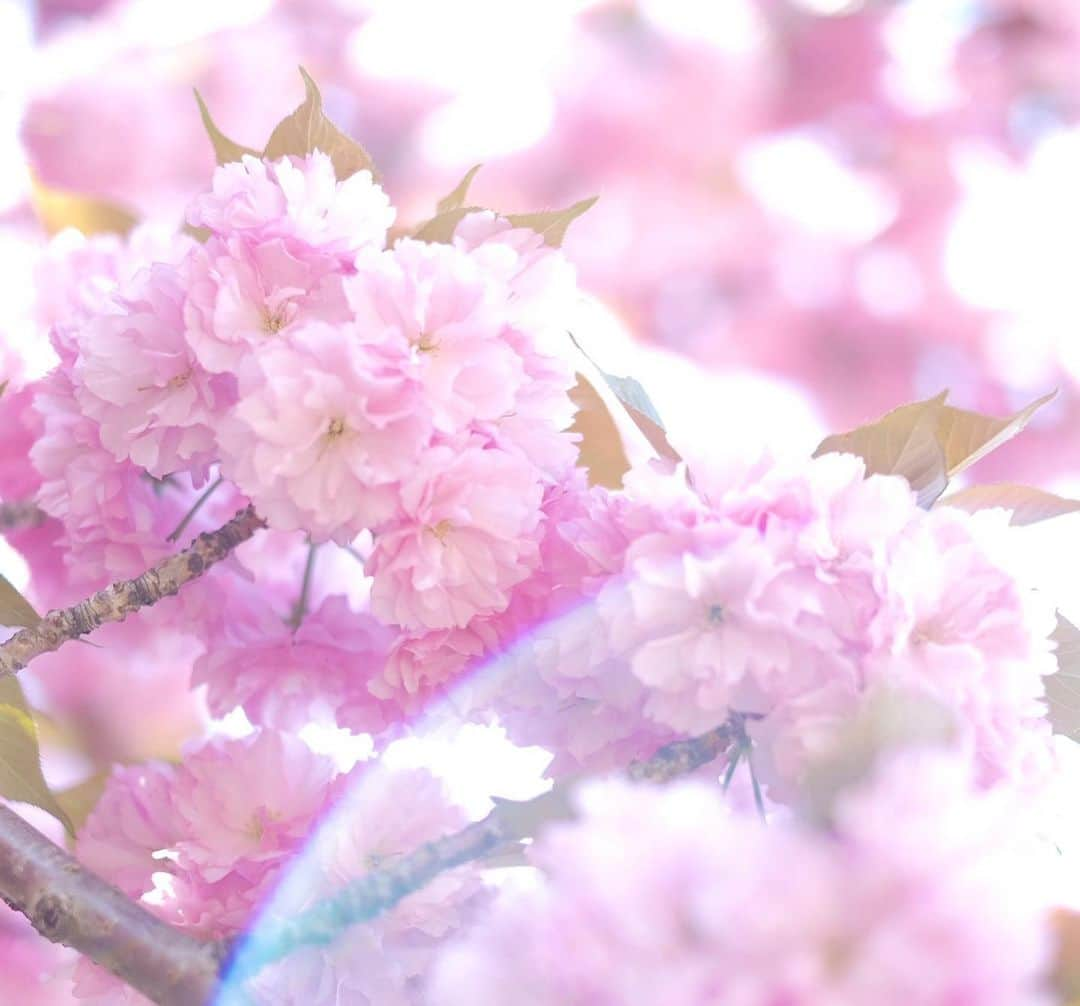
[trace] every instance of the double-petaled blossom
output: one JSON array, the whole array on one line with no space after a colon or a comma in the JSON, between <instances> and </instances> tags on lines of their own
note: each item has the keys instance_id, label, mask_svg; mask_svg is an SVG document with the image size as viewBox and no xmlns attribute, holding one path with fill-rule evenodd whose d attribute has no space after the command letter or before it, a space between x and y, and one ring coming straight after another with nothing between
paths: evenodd
<instances>
[{"instance_id":1,"label":"double-petaled blossom","mask_svg":"<svg viewBox=\"0 0 1080 1006\"><path fill-rule=\"evenodd\" d=\"M223 716L239 705L252 722L297 731L310 722L330 722L358 732L378 732L391 724L393 706L384 707L368 686L381 678L394 633L367 613L352 611L345 598L336 594L305 615L297 628L262 603L228 605L228 595L220 629L208 633L206 652L194 663L192 685L206 684L210 713Z\"/></svg>"},{"instance_id":2,"label":"double-petaled blossom","mask_svg":"<svg viewBox=\"0 0 1080 1006\"><path fill-rule=\"evenodd\" d=\"M318 149L305 158L284 157L271 162L249 155L220 167L214 174L211 191L193 199L186 216L190 225L208 229L214 234L238 237L254 244L279 239L294 247L301 246L346 260L364 248L381 248L396 214L385 192L375 182L370 171L358 171L339 183L329 156Z\"/></svg>"},{"instance_id":3,"label":"double-petaled blossom","mask_svg":"<svg viewBox=\"0 0 1080 1006\"><path fill-rule=\"evenodd\" d=\"M197 361L186 340L183 313L185 290L176 268L158 264L139 274L133 282L118 291L113 306L84 323L77 335L79 354L74 370L77 397L84 413L98 424L102 444L119 460L129 460L159 479L179 471L203 472L217 457L213 427L232 395L233 378L208 374Z\"/></svg>"},{"instance_id":4,"label":"double-petaled blossom","mask_svg":"<svg viewBox=\"0 0 1080 1006\"><path fill-rule=\"evenodd\" d=\"M417 473L403 484L401 492L402 518L392 521L378 533L369 567L373 578L372 603L374 612L388 622L412 629L442 629L465 626L474 616L498 613L508 607L510 590L535 568L539 558L535 538L541 515L542 489L535 468L515 454L482 444L435 446L418 458Z\"/></svg>"},{"instance_id":5,"label":"double-petaled blossom","mask_svg":"<svg viewBox=\"0 0 1080 1006\"><path fill-rule=\"evenodd\" d=\"M402 239L389 251L359 258L356 275L347 281L347 295L359 337L376 342L395 341L410 353L438 430L454 435L473 421L492 421L512 411L525 376L523 364L506 337L510 310L507 284L453 246Z\"/></svg>"},{"instance_id":6,"label":"double-petaled blossom","mask_svg":"<svg viewBox=\"0 0 1080 1006\"><path fill-rule=\"evenodd\" d=\"M267 729L243 738L213 740L188 750L180 766L148 765L115 770L97 807L79 835L79 854L85 863L162 917L200 936L232 936L254 922L260 908L271 921L297 912L381 863L465 825L464 813L450 802L440 782L424 770L391 770L362 764L344 776L329 757L315 753L295 737ZM468 920L483 894L477 870L466 867L446 874L375 921L344 930L341 939L325 949L301 949L281 964L263 970L247 989L255 1003L332 1002L347 988L355 1003L419 1006L425 975L439 943ZM100 994L122 995L118 982L85 961L76 969L76 995L95 1001ZM306 846L303 881L273 893L285 870Z\"/></svg>"},{"instance_id":7,"label":"double-petaled blossom","mask_svg":"<svg viewBox=\"0 0 1080 1006\"><path fill-rule=\"evenodd\" d=\"M247 494L274 528L307 530L314 538L345 541L393 516L398 482L414 469L431 432L429 415L418 381L408 372L400 346L387 342L362 342L349 327L312 322L290 335L288 341L271 342L254 355L240 385L240 398L219 432L223 473Z\"/></svg>"}]
</instances>

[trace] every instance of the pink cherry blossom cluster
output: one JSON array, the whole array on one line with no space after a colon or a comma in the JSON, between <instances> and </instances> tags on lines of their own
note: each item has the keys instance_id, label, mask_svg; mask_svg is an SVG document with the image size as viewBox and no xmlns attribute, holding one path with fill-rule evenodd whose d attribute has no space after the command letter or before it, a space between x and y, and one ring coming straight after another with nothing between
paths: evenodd
<instances>
[{"instance_id":1,"label":"pink cherry blossom cluster","mask_svg":"<svg viewBox=\"0 0 1080 1006\"><path fill-rule=\"evenodd\" d=\"M957 714L961 743L976 763L980 780L1037 778L1052 765L1042 677L1057 670L1049 636L1055 626L1052 607L1018 582L1001 542L1007 538L1004 515L920 510L902 479L866 475L861 461L849 455L831 455L797 466L761 462L739 471L695 472L693 489L681 473L651 467L632 472L622 493L587 487L577 474L548 494L539 573L515 587L505 613L476 619L464 629L399 639L370 690L412 708L421 699L448 687L483 715L494 709L516 743L539 744L555 752L554 773L622 766L672 738L704 732L735 714L745 717L756 771L777 800L792 798L808 762L827 748L840 726L882 689L902 688L941 702Z\"/></svg>"},{"instance_id":2,"label":"pink cherry blossom cluster","mask_svg":"<svg viewBox=\"0 0 1080 1006\"><path fill-rule=\"evenodd\" d=\"M1047 895L1012 846L1017 824L1007 792L977 793L963 764L941 753L917 752L887 762L874 780L843 797L828 835L794 823L768 826L730 812L713 787L687 782L659 790L609 782L591 786L581 797L582 820L552 830L536 844L531 858L544 875L535 887L505 892L477 927L441 957L434 983L431 1006L493 1006L513 1001L536 1006L595 1003L635 1006L657 1003L816 1006L875 1003L881 1006L1041 1006L1051 1001L1044 984L1053 944L1046 913Z\"/></svg>"},{"instance_id":3,"label":"pink cherry blossom cluster","mask_svg":"<svg viewBox=\"0 0 1080 1006\"><path fill-rule=\"evenodd\" d=\"M258 918L277 918L310 905L377 864L462 827L466 816L449 801L441 782L425 770L394 770L362 764L348 773L339 773L328 756L316 754L295 736L266 729L245 738L208 740L186 749L181 766L153 763L117 769L78 840L82 861L168 922L207 938L236 937ZM416 1004L428 967L443 940L469 920L486 897L477 871L464 866L404 900L376 923L351 927L328 949L299 949L286 963L265 969L250 986L251 1001L269 1005L333 1001L335 994L363 1006ZM146 1002L104 971L84 960L75 969L75 995L89 1003ZM332 811L333 823L305 855L300 898L279 906L271 896L319 823Z\"/></svg>"},{"instance_id":4,"label":"pink cherry blossom cluster","mask_svg":"<svg viewBox=\"0 0 1080 1006\"><path fill-rule=\"evenodd\" d=\"M101 264L68 258L68 298L103 291L90 306L80 301L52 326L61 368L37 389L37 432L32 454L44 510L62 521L85 569L86 536L102 533L115 544L125 532L107 530L115 498L118 522L140 519L119 503L141 494L123 479L205 482L213 465L254 503L272 527L345 543L367 528L381 531L373 564L376 610L392 623L446 628L504 607L507 589L534 570L538 559L529 542L538 521L543 487L574 460L573 444L561 430L569 420L570 368L551 353L575 283L569 267L534 233L518 231L488 213L470 221L452 245L432 245L405 239L383 250L393 210L367 171L338 183L328 157L317 152L306 161L266 163L251 158L218 169L212 191L191 205L189 223L211 233L204 245L189 241L130 277L93 285L86 277L115 279ZM94 556L93 571L128 572L120 562ZM176 516L159 507L141 519L167 523ZM460 555L465 550L485 556L469 566ZM141 545L146 527L138 525L131 542Z\"/></svg>"}]
</instances>

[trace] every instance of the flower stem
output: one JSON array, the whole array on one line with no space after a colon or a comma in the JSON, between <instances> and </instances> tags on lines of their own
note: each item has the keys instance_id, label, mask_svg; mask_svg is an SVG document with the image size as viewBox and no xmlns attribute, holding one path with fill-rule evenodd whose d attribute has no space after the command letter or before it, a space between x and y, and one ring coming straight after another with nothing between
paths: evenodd
<instances>
[{"instance_id":1,"label":"flower stem","mask_svg":"<svg viewBox=\"0 0 1080 1006\"><path fill-rule=\"evenodd\" d=\"M218 487L223 483L224 479L220 477L203 492L177 526L167 537L167 541L175 543L194 517Z\"/></svg>"},{"instance_id":2,"label":"flower stem","mask_svg":"<svg viewBox=\"0 0 1080 1006\"><path fill-rule=\"evenodd\" d=\"M310 543L302 581L300 593L289 617L288 623L295 632L299 628L308 612L309 598L315 562L315 558L318 544Z\"/></svg>"}]
</instances>

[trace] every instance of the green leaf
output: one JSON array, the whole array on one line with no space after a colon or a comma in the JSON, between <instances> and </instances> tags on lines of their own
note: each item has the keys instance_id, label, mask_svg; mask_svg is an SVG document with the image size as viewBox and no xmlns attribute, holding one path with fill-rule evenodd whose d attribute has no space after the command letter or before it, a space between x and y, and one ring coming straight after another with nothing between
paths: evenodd
<instances>
[{"instance_id":1,"label":"green leaf","mask_svg":"<svg viewBox=\"0 0 1080 1006\"><path fill-rule=\"evenodd\" d=\"M34 626L41 621L41 617L21 593L4 576L0 575L0 625L28 628Z\"/></svg>"},{"instance_id":2,"label":"green leaf","mask_svg":"<svg viewBox=\"0 0 1080 1006\"><path fill-rule=\"evenodd\" d=\"M127 234L138 222L137 216L127 208L110 202L79 193L51 188L34 179L31 188L31 201L38 219L48 234L53 235L68 227L75 228L87 236L106 233Z\"/></svg>"},{"instance_id":3,"label":"green leaf","mask_svg":"<svg viewBox=\"0 0 1080 1006\"><path fill-rule=\"evenodd\" d=\"M938 500L934 507L952 507L971 512L994 508L1002 508L1012 511L1009 523L1015 526L1028 525L1080 510L1080 501L1065 498L1033 487L1010 483L1001 483L975 486L960 490Z\"/></svg>"},{"instance_id":4,"label":"green leaf","mask_svg":"<svg viewBox=\"0 0 1080 1006\"><path fill-rule=\"evenodd\" d=\"M947 484L945 453L937 436L940 417L947 392L943 392L931 399L903 406L894 410L875 422L845 433L826 437L815 451L814 458L829 453L850 453L861 457L866 465L867 474L901 475L908 481L922 507L928 507L941 495Z\"/></svg>"},{"instance_id":5,"label":"green leaf","mask_svg":"<svg viewBox=\"0 0 1080 1006\"><path fill-rule=\"evenodd\" d=\"M1074 739L1080 739L1080 629L1059 613L1057 626L1051 638L1056 644L1057 672L1044 678L1049 721L1054 731Z\"/></svg>"},{"instance_id":6,"label":"green leaf","mask_svg":"<svg viewBox=\"0 0 1080 1006\"><path fill-rule=\"evenodd\" d=\"M568 394L578 410L570 431L580 435L578 446L578 466L586 468L590 485L602 485L611 489L621 489L624 476L630 467L618 428L607 406L595 388L579 372L575 386Z\"/></svg>"},{"instance_id":7,"label":"green leaf","mask_svg":"<svg viewBox=\"0 0 1080 1006\"><path fill-rule=\"evenodd\" d=\"M469 188L475 176L481 168L482 164L477 164L468 171L456 187L445 197L438 202L436 207L437 215L464 207Z\"/></svg>"},{"instance_id":8,"label":"green leaf","mask_svg":"<svg viewBox=\"0 0 1080 1006\"><path fill-rule=\"evenodd\" d=\"M30 804L45 810L59 821L73 838L76 830L71 820L49 789L42 773L39 748L35 723L18 680L12 676L0 677L0 796L9 800Z\"/></svg>"},{"instance_id":9,"label":"green leaf","mask_svg":"<svg viewBox=\"0 0 1080 1006\"><path fill-rule=\"evenodd\" d=\"M100 799L109 778L110 772L98 772L76 785L55 793L55 799L66 815L75 834L81 829Z\"/></svg>"},{"instance_id":10,"label":"green leaf","mask_svg":"<svg viewBox=\"0 0 1080 1006\"><path fill-rule=\"evenodd\" d=\"M545 211L533 213L506 215L506 219L515 227L531 229L542 236L546 244L553 247L561 246L570 224L594 205L599 197L593 197L578 202L563 210Z\"/></svg>"},{"instance_id":11,"label":"green leaf","mask_svg":"<svg viewBox=\"0 0 1080 1006\"><path fill-rule=\"evenodd\" d=\"M243 156L247 155L259 158L261 154L256 150L238 143L226 136L215 124L201 95L196 88L194 94L199 107L201 119L213 147L217 164L220 165L240 161Z\"/></svg>"},{"instance_id":12,"label":"green leaf","mask_svg":"<svg viewBox=\"0 0 1080 1006\"><path fill-rule=\"evenodd\" d=\"M276 126L267 143L263 156L271 160L289 155L305 156L317 149L330 156L338 180L343 180L362 170L376 174L373 162L363 147L340 130L324 113L321 93L311 76L301 66L300 71L303 78L306 92L305 100L295 111Z\"/></svg>"},{"instance_id":13,"label":"green leaf","mask_svg":"<svg viewBox=\"0 0 1080 1006\"><path fill-rule=\"evenodd\" d=\"M1033 402L1013 415L1003 418L993 417L944 405L939 414L937 435L945 455L946 473L950 478L969 467L1023 430L1036 411L1054 399L1059 392L1055 390Z\"/></svg>"}]
</instances>

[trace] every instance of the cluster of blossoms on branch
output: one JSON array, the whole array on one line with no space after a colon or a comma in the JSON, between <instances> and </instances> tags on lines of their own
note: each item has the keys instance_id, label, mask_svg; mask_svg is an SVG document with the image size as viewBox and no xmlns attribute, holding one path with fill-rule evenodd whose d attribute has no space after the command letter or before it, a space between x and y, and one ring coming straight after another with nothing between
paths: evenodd
<instances>
[{"instance_id":1,"label":"cluster of blossoms on branch","mask_svg":"<svg viewBox=\"0 0 1080 1006\"><path fill-rule=\"evenodd\" d=\"M32 501L42 519L8 535L30 568L30 597L53 606L140 572L249 504L266 527L214 569L107 637L108 652L69 660L139 659L140 626L175 642L173 654L218 719L242 708L252 732L189 741L179 765L158 761L114 767L76 842L82 862L163 920L201 939L242 942L464 828L468 819L429 773L388 769L381 754L417 720L498 723L513 743L547 748L559 784L649 761L658 750L731 724L732 746L693 783L667 792L614 783L586 790L580 820L541 838L530 851L540 888L494 896L482 863L447 862L426 885L398 890L378 918L343 923L335 941L311 941L244 980L251 1001L270 1004L351 1002L369 1006L504 1002L522 982L536 1003L842 1003L1044 1003L1053 951L1046 897L1000 864L1002 808L1043 786L1056 769L1044 680L1056 671L1053 609L1018 578L1008 552L1007 514L921 506L911 472L884 473L877 456L830 453L801 463L684 461L650 418L628 405L623 433L644 432L661 457L630 466L604 400L577 370L588 369L566 330L578 296L573 270L557 246L574 212L506 216L466 205L468 177L413 234L390 234L395 211L357 149L331 133L310 78L308 100L296 113L327 146L248 153L211 129L221 163L178 236L138 228L129 240L60 238L46 258L41 312L57 365L37 381L13 369L3 397L2 499ZM951 722L949 752L891 762L830 808L828 832L802 819L808 783L845 731L891 692L939 707ZM299 736L313 722L372 736L374 756L346 773ZM100 1003L138 1000L106 972L83 960L75 969L74 995ZM784 826L765 830L722 796L742 764L760 807ZM606 417L615 443L598 443L596 417Z\"/></svg>"}]
</instances>

